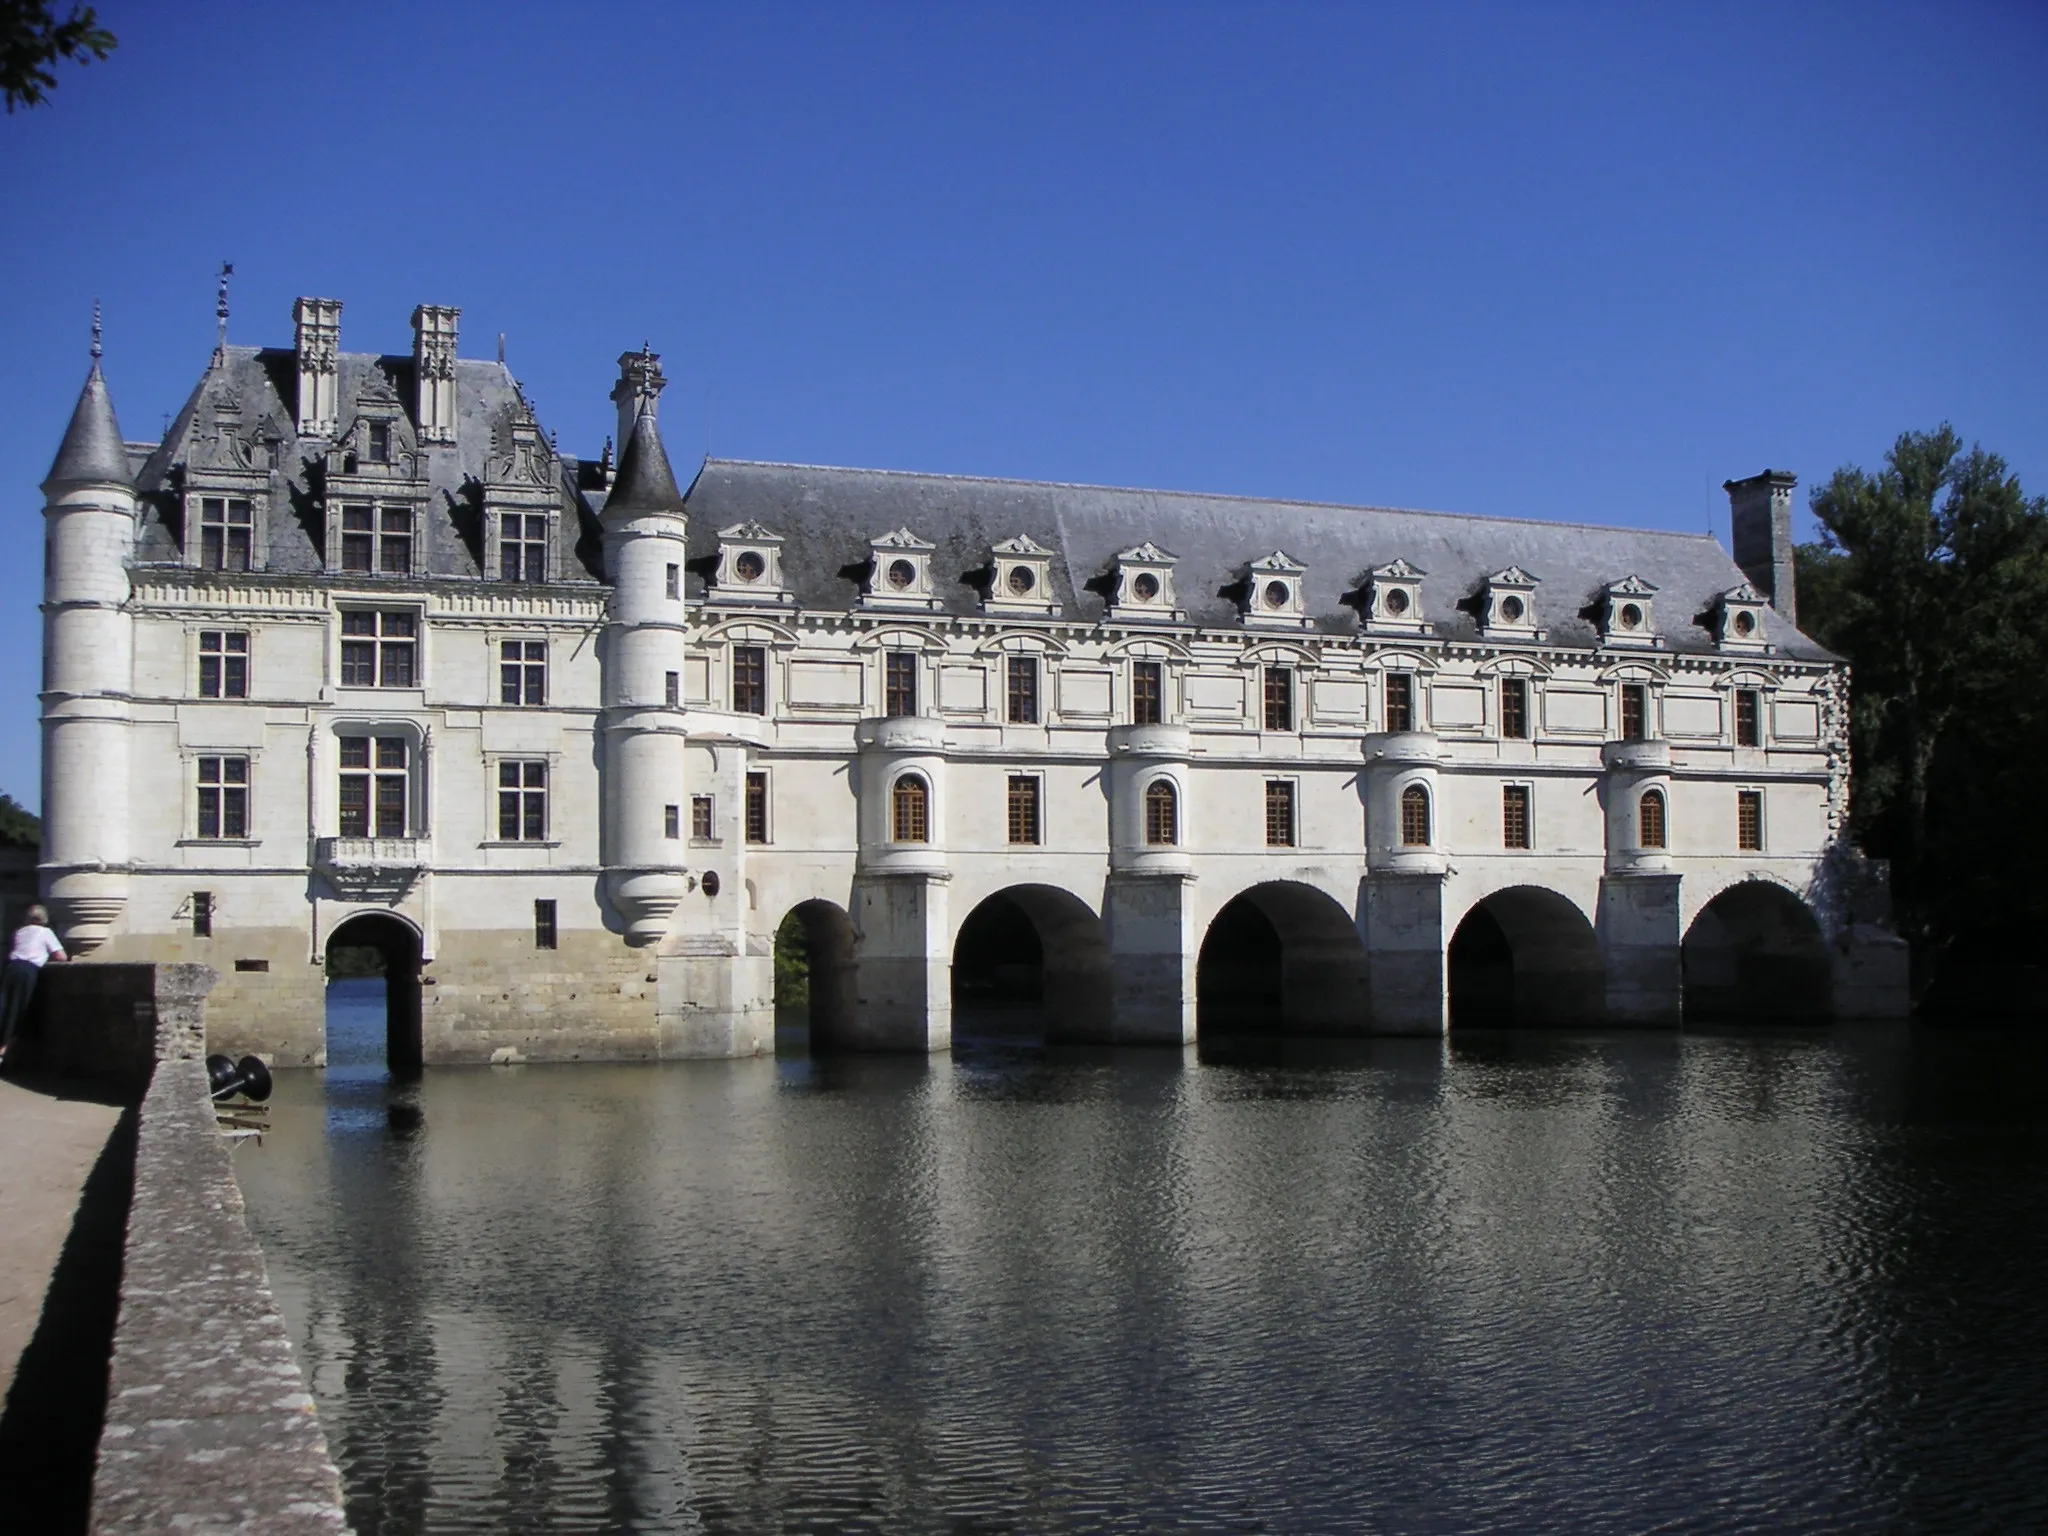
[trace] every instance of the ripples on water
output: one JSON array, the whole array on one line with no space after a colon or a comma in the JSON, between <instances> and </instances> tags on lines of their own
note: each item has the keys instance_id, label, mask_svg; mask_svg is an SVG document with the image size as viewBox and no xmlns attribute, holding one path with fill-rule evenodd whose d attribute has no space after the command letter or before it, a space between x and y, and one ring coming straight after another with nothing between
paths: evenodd
<instances>
[{"instance_id":1,"label":"ripples on water","mask_svg":"<svg viewBox=\"0 0 2048 1536\"><path fill-rule=\"evenodd\" d=\"M362 1531L1093 1532L2005 1530L2048 1527L2048 1332L2040 1293L2048 1272L2048 1045L2023 1035L1866 1029L1804 1034L1511 1036L1270 1049L1241 1058L965 1044L952 1056L440 1071L395 1087L370 1063L280 1076L272 1135L236 1164Z\"/></svg>"}]
</instances>

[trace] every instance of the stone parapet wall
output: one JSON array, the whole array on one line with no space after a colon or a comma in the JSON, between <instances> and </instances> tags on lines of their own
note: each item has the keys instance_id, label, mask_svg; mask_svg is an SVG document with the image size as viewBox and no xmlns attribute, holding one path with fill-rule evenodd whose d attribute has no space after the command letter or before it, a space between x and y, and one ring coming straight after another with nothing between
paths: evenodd
<instances>
[{"instance_id":1,"label":"stone parapet wall","mask_svg":"<svg viewBox=\"0 0 2048 1536\"><path fill-rule=\"evenodd\" d=\"M158 1065L142 1105L120 1306L90 1527L94 1533L183 1530L273 1536L345 1532L341 1485L269 1285L261 1251L248 1227L227 1144L218 1133L204 1067L198 1060L167 1060Z\"/></svg>"},{"instance_id":2,"label":"stone parapet wall","mask_svg":"<svg viewBox=\"0 0 2048 1536\"><path fill-rule=\"evenodd\" d=\"M141 1085L148 1082L153 1065L160 1059L195 1059L204 1054L207 997L217 974L206 964L75 963L47 965L39 982L27 1028L39 1067L56 1074Z\"/></svg>"}]
</instances>

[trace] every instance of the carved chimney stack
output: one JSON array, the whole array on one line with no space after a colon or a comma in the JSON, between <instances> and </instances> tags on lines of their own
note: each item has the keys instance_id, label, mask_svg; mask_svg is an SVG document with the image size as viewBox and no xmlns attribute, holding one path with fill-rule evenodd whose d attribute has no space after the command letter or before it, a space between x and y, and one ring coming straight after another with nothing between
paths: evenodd
<instances>
[{"instance_id":1,"label":"carved chimney stack","mask_svg":"<svg viewBox=\"0 0 2048 1536\"><path fill-rule=\"evenodd\" d=\"M611 395L618 408L618 444L625 445L631 443L635 421L643 411L650 415L658 415L658 398L667 382L659 364L659 357L644 344L640 351L622 353L619 359L620 378Z\"/></svg>"},{"instance_id":2,"label":"carved chimney stack","mask_svg":"<svg viewBox=\"0 0 2048 1536\"><path fill-rule=\"evenodd\" d=\"M414 356L417 385L417 421L420 441L424 444L453 444L457 437L457 414L455 372L459 308L420 304L413 312Z\"/></svg>"},{"instance_id":3,"label":"carved chimney stack","mask_svg":"<svg viewBox=\"0 0 2048 1536\"><path fill-rule=\"evenodd\" d=\"M300 435L332 438L338 430L338 376L339 326L342 301L301 296L294 304L298 380L297 429Z\"/></svg>"}]
</instances>

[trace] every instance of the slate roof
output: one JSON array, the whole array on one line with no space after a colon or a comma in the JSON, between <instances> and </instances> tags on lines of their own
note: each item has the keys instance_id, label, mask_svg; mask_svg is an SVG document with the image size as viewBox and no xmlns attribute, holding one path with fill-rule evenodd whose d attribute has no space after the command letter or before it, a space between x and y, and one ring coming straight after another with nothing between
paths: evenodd
<instances>
[{"instance_id":1,"label":"slate roof","mask_svg":"<svg viewBox=\"0 0 2048 1536\"><path fill-rule=\"evenodd\" d=\"M129 460L99 363L95 357L44 486L98 482L124 482L130 475Z\"/></svg>"},{"instance_id":2,"label":"slate roof","mask_svg":"<svg viewBox=\"0 0 2048 1536\"><path fill-rule=\"evenodd\" d=\"M803 608L845 610L856 606L859 567L876 535L901 526L935 543L934 582L943 612L976 615L993 545L1023 533L1054 551L1052 585L1068 619L1098 621L1106 610L1106 576L1117 552L1151 540L1176 552L1175 595L1193 624L1233 628L1240 624L1233 590L1254 558L1277 547L1306 564L1304 605L1319 629L1336 634L1357 630L1356 592L1366 572L1401 558L1424 571L1421 604L1436 636L1477 641L1476 604L1463 608L1491 573L1519 565L1541 580L1533 598L1538 619L1553 644L1594 647L1599 637L1592 619L1609 584L1635 574L1656 586L1655 622L1667 651L1711 654L1714 637L1701 623L1719 595L1742 584L1745 575L1711 536L1577 524L1147 490L709 459L686 494L693 568L715 555L717 528L754 520L783 536L783 578ZM1831 654L1774 614L1765 621L1769 639L1794 660L1831 660Z\"/></svg>"},{"instance_id":3,"label":"slate roof","mask_svg":"<svg viewBox=\"0 0 2048 1536\"><path fill-rule=\"evenodd\" d=\"M675 479L673 469L660 437L655 417L648 412L639 414L618 466L616 478L603 508L608 511L680 511L684 499Z\"/></svg>"},{"instance_id":4,"label":"slate roof","mask_svg":"<svg viewBox=\"0 0 2048 1536\"><path fill-rule=\"evenodd\" d=\"M299 438L296 428L297 363L293 350L229 346L202 377L163 440L149 455L134 479L142 504L137 563L178 563L180 556L183 490L191 479L216 471L235 476L269 464L268 571L317 574L324 564L324 527L320 493L327 442ZM485 481L518 482L524 473L514 449L514 425L533 418L515 380L502 363L460 358L456 363L457 443L423 448L427 501L425 550L416 552L416 569L430 577L481 577ZM596 582L601 572L600 537L586 492L602 489L595 465L549 453L545 470L561 513L551 568L561 582ZM398 433L409 448L416 432L415 366L412 357L343 353L337 358L338 426L345 434L367 403L396 404Z\"/></svg>"}]
</instances>

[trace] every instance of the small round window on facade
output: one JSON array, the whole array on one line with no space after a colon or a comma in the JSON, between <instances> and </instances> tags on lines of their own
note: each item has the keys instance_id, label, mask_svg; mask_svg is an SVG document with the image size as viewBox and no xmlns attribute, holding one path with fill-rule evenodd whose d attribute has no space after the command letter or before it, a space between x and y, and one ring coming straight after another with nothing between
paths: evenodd
<instances>
[{"instance_id":1,"label":"small round window on facade","mask_svg":"<svg viewBox=\"0 0 2048 1536\"><path fill-rule=\"evenodd\" d=\"M1132 591L1137 600L1144 602L1150 602L1159 596L1160 586L1157 577L1146 571L1136 576L1132 584Z\"/></svg>"},{"instance_id":2,"label":"small round window on facade","mask_svg":"<svg viewBox=\"0 0 2048 1536\"><path fill-rule=\"evenodd\" d=\"M913 563L906 559L899 559L892 562L887 569L886 578L890 586L897 589L906 589L914 584L916 577L916 569Z\"/></svg>"},{"instance_id":3,"label":"small round window on facade","mask_svg":"<svg viewBox=\"0 0 2048 1536\"><path fill-rule=\"evenodd\" d=\"M754 551L745 551L738 555L734 564L735 572L739 579L746 582L756 582L765 574L765 561L759 553Z\"/></svg>"},{"instance_id":4,"label":"small round window on facade","mask_svg":"<svg viewBox=\"0 0 2048 1536\"><path fill-rule=\"evenodd\" d=\"M1020 597L1029 594L1036 586L1036 578L1030 567L1023 565L1015 565L1010 568L1007 579L1007 587L1012 594Z\"/></svg>"},{"instance_id":5,"label":"small round window on facade","mask_svg":"<svg viewBox=\"0 0 2048 1536\"><path fill-rule=\"evenodd\" d=\"M1637 604L1629 603L1624 605L1619 609L1618 620L1620 627L1626 630L1634 630L1640 628L1643 622L1643 611Z\"/></svg>"},{"instance_id":6,"label":"small round window on facade","mask_svg":"<svg viewBox=\"0 0 2048 1536\"><path fill-rule=\"evenodd\" d=\"M1289 586L1284 582L1275 580L1268 583L1264 588L1263 597L1264 604L1268 609L1277 610L1284 609L1288 604L1290 597Z\"/></svg>"},{"instance_id":7,"label":"small round window on facade","mask_svg":"<svg viewBox=\"0 0 2048 1536\"><path fill-rule=\"evenodd\" d=\"M1510 595L1502 600L1499 611L1503 620L1509 623L1520 623L1526 612L1526 606L1519 597Z\"/></svg>"},{"instance_id":8,"label":"small round window on facade","mask_svg":"<svg viewBox=\"0 0 2048 1536\"><path fill-rule=\"evenodd\" d=\"M1387 590L1384 600L1385 611L1391 616L1398 617L1408 612L1410 604L1406 590L1396 587Z\"/></svg>"},{"instance_id":9,"label":"small round window on facade","mask_svg":"<svg viewBox=\"0 0 2048 1536\"><path fill-rule=\"evenodd\" d=\"M1754 615L1745 609L1736 613L1733 620L1732 629L1737 636L1746 638L1754 632L1756 625Z\"/></svg>"}]
</instances>

